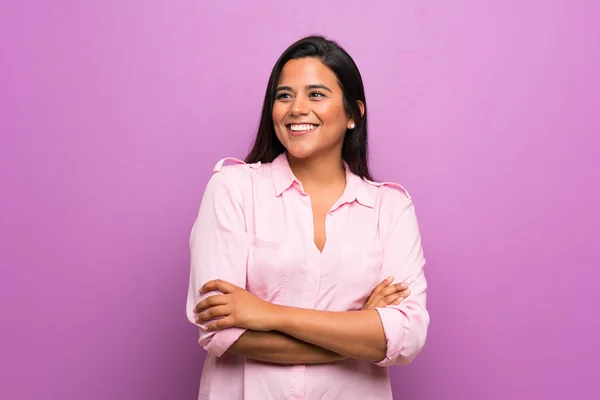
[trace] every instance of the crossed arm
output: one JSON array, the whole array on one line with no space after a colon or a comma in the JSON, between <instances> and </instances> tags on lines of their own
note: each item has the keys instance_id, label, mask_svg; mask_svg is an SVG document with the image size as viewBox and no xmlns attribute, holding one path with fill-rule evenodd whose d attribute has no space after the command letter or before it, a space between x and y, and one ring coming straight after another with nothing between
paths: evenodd
<instances>
[{"instance_id":1,"label":"crossed arm","mask_svg":"<svg viewBox=\"0 0 600 400\"><path fill-rule=\"evenodd\" d=\"M224 294L208 297L197 305L194 310L197 323L208 322L215 318L226 317L207 326L207 330L215 331L237 326L247 329L231 346L227 352L260 361L287 364L301 364L324 363L351 358L367 359L373 361L384 359L386 347L385 338L379 317L374 308L399 303L410 294L407 283L391 285L393 278L390 277L379 284L374 290L361 311L347 312L327 312L272 305L257 298L250 293L227 282L219 280L208 282L200 292L216 290ZM361 338L352 332L361 332ZM374 328L365 330L365 326Z\"/></svg>"},{"instance_id":2,"label":"crossed arm","mask_svg":"<svg viewBox=\"0 0 600 400\"><path fill-rule=\"evenodd\" d=\"M261 332L257 331L246 331L232 346L228 351L237 354L250 358L268 362L298 364L323 363L342 360L347 358L364 359L375 362L384 359L386 351L386 342L382 326L376 311L363 311L339 313L291 308L287 312L291 317L278 328L289 334L278 331ZM355 338L352 332L362 331L361 338ZM365 330L365 326L374 328ZM303 321L312 321L304 324ZM331 331L329 327L336 328ZM298 318L295 322L292 318Z\"/></svg>"},{"instance_id":3,"label":"crossed arm","mask_svg":"<svg viewBox=\"0 0 600 400\"><path fill-rule=\"evenodd\" d=\"M409 280L412 294L399 305L387 303L382 309L380 304L359 311L331 312L280 306L267 303L245 290L245 270L248 241L245 228L242 194L226 173L215 173L207 185L198 216L190 237L191 257L191 271L187 305L188 319L200 327L200 343L208 351L218 356L227 351L261 361L289 364L303 364L329 362L349 358L378 361L378 365L390 365L399 360L410 362L423 345L429 320L425 307L425 294L426 284L422 269L423 263L419 233L411 203L399 198L399 214L389 218L395 222L391 226L382 266L382 276L397 274Z\"/></svg>"},{"instance_id":4,"label":"crossed arm","mask_svg":"<svg viewBox=\"0 0 600 400\"><path fill-rule=\"evenodd\" d=\"M307 364L326 363L343 360L347 358L336 353L318 346L307 343L279 332L265 332L251 331L247 330L240 337L227 351L227 352L259 361L281 364Z\"/></svg>"}]
</instances>

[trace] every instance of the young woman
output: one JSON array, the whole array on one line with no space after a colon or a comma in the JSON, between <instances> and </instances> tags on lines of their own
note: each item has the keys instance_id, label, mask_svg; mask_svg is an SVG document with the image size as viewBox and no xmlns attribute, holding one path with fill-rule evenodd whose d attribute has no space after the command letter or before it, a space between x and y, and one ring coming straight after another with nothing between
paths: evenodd
<instances>
[{"instance_id":1,"label":"young woman","mask_svg":"<svg viewBox=\"0 0 600 400\"><path fill-rule=\"evenodd\" d=\"M234 400L301 399L392 399L387 366L410 363L425 344L429 318L426 308L426 283L421 242L414 206L408 193L398 184L372 182L367 161L367 110L361 74L351 57L336 43L314 35L292 44L276 62L268 82L257 139L245 162L229 158L218 162L206 189L190 239L191 253L191 273L187 307L188 319L199 327L199 343L208 351L200 386L200 399Z\"/></svg>"}]
</instances>

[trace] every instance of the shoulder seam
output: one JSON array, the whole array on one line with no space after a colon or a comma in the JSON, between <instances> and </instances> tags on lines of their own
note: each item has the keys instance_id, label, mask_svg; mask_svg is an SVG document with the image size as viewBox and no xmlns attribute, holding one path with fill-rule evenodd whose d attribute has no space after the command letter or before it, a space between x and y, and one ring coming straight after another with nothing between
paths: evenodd
<instances>
[{"instance_id":1,"label":"shoulder seam","mask_svg":"<svg viewBox=\"0 0 600 400\"><path fill-rule=\"evenodd\" d=\"M234 157L225 157L217 162L214 168L213 167L213 172L216 172L221 171L224 166L224 163L228 161L234 162L238 165L242 165L246 166L250 168L259 168L261 164L261 162L260 161L256 163L248 164L241 160Z\"/></svg>"},{"instance_id":2,"label":"shoulder seam","mask_svg":"<svg viewBox=\"0 0 600 400\"><path fill-rule=\"evenodd\" d=\"M246 209L246 199L244 195L242 188L238 182L230 176L230 174L220 169L213 171L213 176L217 174L222 175L227 182L227 186L232 190L236 191L244 211L245 213Z\"/></svg>"},{"instance_id":3,"label":"shoulder seam","mask_svg":"<svg viewBox=\"0 0 600 400\"><path fill-rule=\"evenodd\" d=\"M398 183L392 182L376 182L365 179L366 182L372 185L377 187L381 187L385 186L401 190L406 196L409 200L412 200L412 197L404 186Z\"/></svg>"}]
</instances>

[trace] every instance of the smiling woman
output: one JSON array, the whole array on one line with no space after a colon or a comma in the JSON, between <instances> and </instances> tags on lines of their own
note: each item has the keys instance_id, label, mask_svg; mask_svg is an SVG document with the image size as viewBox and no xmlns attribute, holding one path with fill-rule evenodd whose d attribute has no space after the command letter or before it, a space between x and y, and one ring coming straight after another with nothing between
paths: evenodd
<instances>
[{"instance_id":1,"label":"smiling woman","mask_svg":"<svg viewBox=\"0 0 600 400\"><path fill-rule=\"evenodd\" d=\"M273 105L272 116L276 136L286 149L288 154L296 159L304 159L308 156L316 155L336 149L336 153L341 153L345 133L355 124L352 117L348 116L344 107L343 93L338 83L335 74L319 60L314 58L302 58L288 61L282 69L276 93L276 99ZM364 102L358 100L357 104L364 110ZM363 110L360 115L365 115ZM308 82L319 82L312 84Z\"/></svg>"},{"instance_id":2,"label":"smiling woman","mask_svg":"<svg viewBox=\"0 0 600 400\"><path fill-rule=\"evenodd\" d=\"M261 119L255 143L245 162L228 158L218 162L208 183L190 239L191 269L187 306L188 319L199 327L199 343L208 351L200 388L199 399L392 399L387 366L410 363L424 346L429 323L423 253L415 209L409 194L398 184L373 182L367 164L367 107L361 75L354 61L338 44L319 36L309 36L291 45L276 62L268 82ZM229 159L235 165L223 166Z\"/></svg>"}]
</instances>

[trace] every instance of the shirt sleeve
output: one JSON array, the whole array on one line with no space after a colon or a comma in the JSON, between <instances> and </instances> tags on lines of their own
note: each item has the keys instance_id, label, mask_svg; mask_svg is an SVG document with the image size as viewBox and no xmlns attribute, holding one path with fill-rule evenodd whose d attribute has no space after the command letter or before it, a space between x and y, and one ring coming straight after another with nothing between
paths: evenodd
<instances>
[{"instance_id":1,"label":"shirt sleeve","mask_svg":"<svg viewBox=\"0 0 600 400\"><path fill-rule=\"evenodd\" d=\"M390 224L383 250L382 279L388 276L395 276L394 283L408 281L411 294L398 305L391 305L384 308L375 308L379 313L384 330L387 343L386 357L375 364L380 366L401 365L409 364L417 355L425 344L430 317L426 308L426 294L427 284L424 272L425 261L421 244L421 238L414 206L411 199L406 197L398 191L393 189L388 189L388 194L393 194L393 204L387 209L391 210L389 218Z\"/></svg>"},{"instance_id":2,"label":"shirt sleeve","mask_svg":"<svg viewBox=\"0 0 600 400\"><path fill-rule=\"evenodd\" d=\"M186 310L188 320L199 328L199 343L206 351L219 357L244 333L245 329L234 327L215 332L206 332L206 324L196 324L193 309L204 298L221 293L215 291L200 295L199 291L206 282L216 279L222 279L242 288L246 286L247 239L243 206L242 193L229 176L222 172L215 172L208 183L204 193L197 218L193 226L190 238L190 251L191 259L190 276Z\"/></svg>"}]
</instances>

